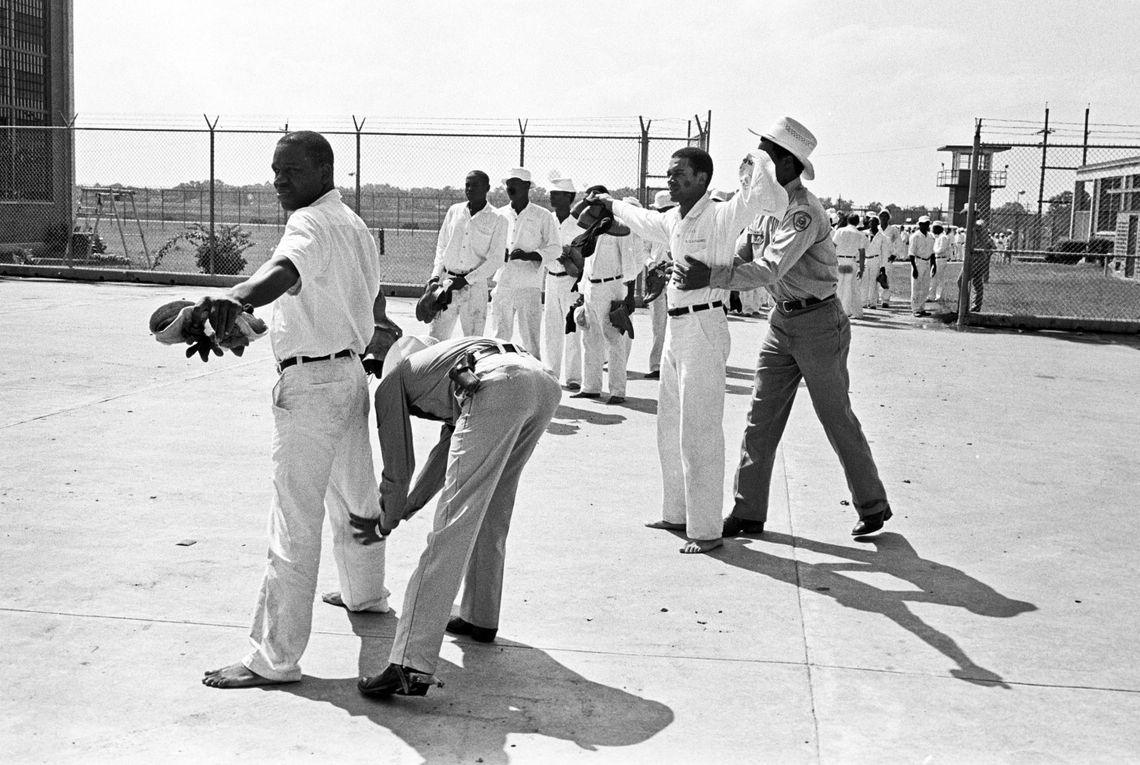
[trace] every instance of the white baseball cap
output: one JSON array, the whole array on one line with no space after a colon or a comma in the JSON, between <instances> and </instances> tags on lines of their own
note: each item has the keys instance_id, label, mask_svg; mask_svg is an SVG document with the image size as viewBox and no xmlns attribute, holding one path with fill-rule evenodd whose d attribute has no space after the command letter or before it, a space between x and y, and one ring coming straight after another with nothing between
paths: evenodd
<instances>
[{"instance_id":1,"label":"white baseball cap","mask_svg":"<svg viewBox=\"0 0 1140 765\"><path fill-rule=\"evenodd\" d=\"M661 190L655 193L653 202L649 207L658 211L662 211L671 208L676 204L672 199L670 192L667 190Z\"/></svg>"},{"instance_id":2,"label":"white baseball cap","mask_svg":"<svg viewBox=\"0 0 1140 765\"><path fill-rule=\"evenodd\" d=\"M926 222L927 223L931 222L931 221L930 217L926 215L923 215L918 218L917 223L921 224L922 223Z\"/></svg>"},{"instance_id":3,"label":"white baseball cap","mask_svg":"<svg viewBox=\"0 0 1140 765\"><path fill-rule=\"evenodd\" d=\"M571 178L565 177L557 170L551 170L549 176L550 186L547 190L551 192L556 191L571 193L577 193L577 189L574 184Z\"/></svg>"},{"instance_id":4,"label":"white baseball cap","mask_svg":"<svg viewBox=\"0 0 1140 765\"><path fill-rule=\"evenodd\" d=\"M511 169L510 173L503 179L504 183L515 178L530 184L532 179L530 171L524 168L518 167Z\"/></svg>"},{"instance_id":5,"label":"white baseball cap","mask_svg":"<svg viewBox=\"0 0 1140 765\"><path fill-rule=\"evenodd\" d=\"M818 142L815 136L799 122L789 117L785 116L779 118L767 131L762 133L749 129L750 133L768 139L792 153L802 164L804 168L802 175L805 180L811 180L815 178L814 167L810 161L809 156L816 147Z\"/></svg>"}]
</instances>

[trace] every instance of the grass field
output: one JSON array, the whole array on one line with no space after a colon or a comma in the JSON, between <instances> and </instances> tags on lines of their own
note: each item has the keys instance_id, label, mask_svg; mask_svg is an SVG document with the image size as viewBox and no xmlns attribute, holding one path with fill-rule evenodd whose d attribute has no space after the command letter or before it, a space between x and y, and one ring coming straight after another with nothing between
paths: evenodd
<instances>
[{"instance_id":1,"label":"grass field","mask_svg":"<svg viewBox=\"0 0 1140 765\"><path fill-rule=\"evenodd\" d=\"M995 257L991 262L990 281L986 284L983 313L1099 319L1119 321L1140 321L1140 280L1127 280L1105 275L1101 266L1086 263L1072 265L1038 262L1017 262L1002 264ZM425 230L385 229L383 233L384 252L382 278L387 285L422 285L429 277L434 254L436 232ZM107 246L107 255L123 258L122 268L149 269L157 252L165 242L185 230L186 224L172 221L142 221L142 233L136 223L125 224L121 237L117 227L104 221L99 232ZM272 224L247 224L243 227L251 233L255 245L242 254L248 262L243 274L250 274L270 256L283 231L283 226ZM193 249L183 243L166 257L156 270L194 273L198 272ZM895 262L888 272L895 300L907 300L910 292L909 264ZM143 248L144 238L150 262Z\"/></svg>"}]
</instances>

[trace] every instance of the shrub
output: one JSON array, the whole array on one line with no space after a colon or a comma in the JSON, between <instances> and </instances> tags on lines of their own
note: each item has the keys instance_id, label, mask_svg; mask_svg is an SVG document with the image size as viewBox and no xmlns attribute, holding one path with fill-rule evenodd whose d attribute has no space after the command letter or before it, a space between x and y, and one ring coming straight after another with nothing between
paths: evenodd
<instances>
[{"instance_id":1,"label":"shrub","mask_svg":"<svg viewBox=\"0 0 1140 765\"><path fill-rule=\"evenodd\" d=\"M248 263L241 253L253 246L252 235L237 225L216 225L212 244L209 225L201 223L193 223L187 229L168 240L156 253L153 268L157 269L166 255L183 240L195 248L196 263L201 273L211 273L211 259L213 262L213 274L241 274Z\"/></svg>"},{"instance_id":2,"label":"shrub","mask_svg":"<svg viewBox=\"0 0 1140 765\"><path fill-rule=\"evenodd\" d=\"M36 257L63 259L66 255L69 234L71 239L71 257L81 259L87 258L93 253L106 253L106 243L102 238L89 231L72 231L70 225L64 222L46 225L41 236L43 244L34 253Z\"/></svg>"},{"instance_id":3,"label":"shrub","mask_svg":"<svg viewBox=\"0 0 1140 765\"><path fill-rule=\"evenodd\" d=\"M1061 239L1051 245L1045 257L1045 262L1073 265L1079 263L1088 250L1089 242L1081 240Z\"/></svg>"}]
</instances>

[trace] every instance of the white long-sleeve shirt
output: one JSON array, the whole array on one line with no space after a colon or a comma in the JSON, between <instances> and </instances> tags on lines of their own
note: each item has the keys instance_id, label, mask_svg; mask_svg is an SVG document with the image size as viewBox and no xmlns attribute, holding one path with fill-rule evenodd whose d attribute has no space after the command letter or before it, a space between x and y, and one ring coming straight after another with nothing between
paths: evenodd
<instances>
[{"instance_id":1,"label":"white long-sleeve shirt","mask_svg":"<svg viewBox=\"0 0 1140 765\"><path fill-rule=\"evenodd\" d=\"M741 192L725 203L712 203L707 192L682 219L679 207L674 207L664 213L644 209L622 201L613 202L613 211L618 218L646 241L666 245L676 262L683 263L687 257L714 266L731 266L735 255L735 243L737 236L752 220L761 215L783 216L788 204L788 193L776 180L774 165L766 154L753 151L751 170L742 165ZM711 286L692 290L680 290L671 281L667 289L668 305L672 308L729 300L729 290Z\"/></svg>"},{"instance_id":2,"label":"white long-sleeve shirt","mask_svg":"<svg viewBox=\"0 0 1140 765\"><path fill-rule=\"evenodd\" d=\"M488 203L477 213L472 216L466 201L449 207L438 235L432 276L441 277L447 272L465 274L468 283L490 278L501 264L506 244L509 223Z\"/></svg>"},{"instance_id":3,"label":"white long-sleeve shirt","mask_svg":"<svg viewBox=\"0 0 1140 765\"><path fill-rule=\"evenodd\" d=\"M509 260L501 264L497 279L498 287L510 289L527 288L542 289L545 267L562 255L562 245L558 222L553 213L532 203L528 204L520 213L516 213L509 203L496 211L509 223L505 253L518 249L527 252L537 252L541 258L541 262L521 260Z\"/></svg>"}]
</instances>

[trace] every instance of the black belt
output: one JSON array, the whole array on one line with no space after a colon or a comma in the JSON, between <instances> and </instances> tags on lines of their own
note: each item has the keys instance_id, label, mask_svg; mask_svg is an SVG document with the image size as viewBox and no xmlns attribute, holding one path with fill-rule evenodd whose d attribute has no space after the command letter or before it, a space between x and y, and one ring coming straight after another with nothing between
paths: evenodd
<instances>
[{"instance_id":1,"label":"black belt","mask_svg":"<svg viewBox=\"0 0 1140 765\"><path fill-rule=\"evenodd\" d=\"M547 271L549 276L558 277L568 276L569 275L566 271L555 273L556 272L551 272Z\"/></svg>"},{"instance_id":2,"label":"black belt","mask_svg":"<svg viewBox=\"0 0 1140 765\"><path fill-rule=\"evenodd\" d=\"M799 310L829 301L835 297L834 294L821 299L813 297L806 298L801 300L778 301L777 304L783 312L789 312Z\"/></svg>"},{"instance_id":3,"label":"black belt","mask_svg":"<svg viewBox=\"0 0 1140 765\"><path fill-rule=\"evenodd\" d=\"M521 346L517 346L511 343L496 343L495 345L485 346L479 348L473 351L473 363L477 363L483 359L493 355L511 353L523 355L528 354Z\"/></svg>"},{"instance_id":4,"label":"black belt","mask_svg":"<svg viewBox=\"0 0 1140 765\"><path fill-rule=\"evenodd\" d=\"M312 357L306 356L300 356L287 358L278 362L277 367L279 373L285 369L297 364L305 364L350 356L354 354L353 349L345 349L330 355Z\"/></svg>"},{"instance_id":5,"label":"black belt","mask_svg":"<svg viewBox=\"0 0 1140 765\"><path fill-rule=\"evenodd\" d=\"M711 303L699 304L695 305L672 308L667 311L668 316L674 317L684 315L690 313L694 313L714 308L724 308L724 302L719 300Z\"/></svg>"},{"instance_id":6,"label":"black belt","mask_svg":"<svg viewBox=\"0 0 1140 765\"><path fill-rule=\"evenodd\" d=\"M622 279L622 275L616 275L618 276L607 277L609 278L600 279L590 278L588 282L595 284L606 283Z\"/></svg>"},{"instance_id":7,"label":"black belt","mask_svg":"<svg viewBox=\"0 0 1140 765\"><path fill-rule=\"evenodd\" d=\"M470 271L462 273L456 272L446 269L446 273L450 276L454 278L458 277L462 277L464 278L472 272Z\"/></svg>"}]
</instances>

